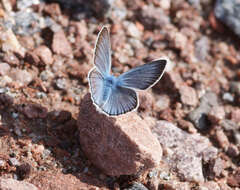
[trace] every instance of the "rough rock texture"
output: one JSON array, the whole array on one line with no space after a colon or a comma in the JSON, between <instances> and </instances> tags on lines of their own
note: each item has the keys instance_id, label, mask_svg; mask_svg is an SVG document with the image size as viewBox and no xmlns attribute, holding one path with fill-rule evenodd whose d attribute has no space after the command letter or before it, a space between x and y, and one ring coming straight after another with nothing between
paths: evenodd
<instances>
[{"instance_id":1,"label":"rough rock texture","mask_svg":"<svg viewBox=\"0 0 240 190\"><path fill-rule=\"evenodd\" d=\"M11 178L6 179L0 178L0 190L38 190L38 188L32 184L31 184L27 182L14 180L15 179L9 179Z\"/></svg>"},{"instance_id":2,"label":"rough rock texture","mask_svg":"<svg viewBox=\"0 0 240 190\"><path fill-rule=\"evenodd\" d=\"M72 55L72 50L71 46L66 37L63 30L59 30L58 32L54 33L52 45L52 48L55 53L59 54L69 57L73 56Z\"/></svg>"},{"instance_id":3,"label":"rough rock texture","mask_svg":"<svg viewBox=\"0 0 240 190\"><path fill-rule=\"evenodd\" d=\"M165 25L169 24L170 20L169 19L161 8L156 9L155 10L153 6L144 6L139 14L139 17L141 21L145 27L151 29L155 27L159 27L160 28Z\"/></svg>"},{"instance_id":4,"label":"rough rock texture","mask_svg":"<svg viewBox=\"0 0 240 190\"><path fill-rule=\"evenodd\" d=\"M180 86L179 93L180 91L181 100L184 104L192 106L196 106L198 102L198 100L196 92L193 88L185 85L181 85L183 86Z\"/></svg>"},{"instance_id":5,"label":"rough rock texture","mask_svg":"<svg viewBox=\"0 0 240 190\"><path fill-rule=\"evenodd\" d=\"M56 1L60 3L65 7L69 8L73 13L80 12L77 14L83 14L83 12L90 12L87 14L92 15L90 14L95 14L100 17L104 17L108 12L112 5L114 1L115 0L101 0L97 1L93 0L87 1L87 2L83 0L67 0L69 1L61 0L47 0L49 1L56 2ZM76 18L80 17L79 20L81 17L79 16Z\"/></svg>"},{"instance_id":6,"label":"rough rock texture","mask_svg":"<svg viewBox=\"0 0 240 190\"><path fill-rule=\"evenodd\" d=\"M43 66L52 64L53 61L52 54L51 50L47 47L42 45L43 46L40 46L33 51L34 52L29 53L27 57L30 59L29 62L38 66Z\"/></svg>"},{"instance_id":7,"label":"rough rock texture","mask_svg":"<svg viewBox=\"0 0 240 190\"><path fill-rule=\"evenodd\" d=\"M236 35L240 36L240 2L237 0L217 0L215 6L214 12L216 17L230 28Z\"/></svg>"},{"instance_id":8,"label":"rough rock texture","mask_svg":"<svg viewBox=\"0 0 240 190\"><path fill-rule=\"evenodd\" d=\"M42 172L41 174L35 177L31 180L31 182L42 190L86 190L91 189L95 190L96 189L103 190L107 190L107 189L104 184L97 180L98 179L91 178L86 175L80 175L76 177L70 174L66 174L66 175L59 172L58 173L46 172Z\"/></svg>"},{"instance_id":9,"label":"rough rock texture","mask_svg":"<svg viewBox=\"0 0 240 190\"><path fill-rule=\"evenodd\" d=\"M151 132L147 122L143 120L134 112L118 117L108 117L98 112L93 104L89 93L83 99L81 103L78 121L80 139L79 139L83 150L92 163L101 169L107 174L113 176L137 174L137 172L146 170L157 166L161 159L162 151L160 144Z\"/></svg>"},{"instance_id":10,"label":"rough rock texture","mask_svg":"<svg viewBox=\"0 0 240 190\"><path fill-rule=\"evenodd\" d=\"M209 162L209 156L211 160L212 159L216 158L217 154L217 149L211 146L209 140L205 137L203 137L198 134L189 134L183 131L170 122L164 121L159 121L156 126L153 130L163 148L164 156L163 154L163 159L167 161L172 168L178 172L179 177L183 178L184 180L198 182L204 182L203 170L202 166L203 168L202 162Z\"/></svg>"},{"instance_id":11,"label":"rough rock texture","mask_svg":"<svg viewBox=\"0 0 240 190\"><path fill-rule=\"evenodd\" d=\"M189 113L188 117L191 122L193 122L193 123L197 129L202 130L209 128L210 124L210 122L207 116L213 106L217 106L218 104L217 97L215 93L211 92L207 92L201 99L200 104L197 108Z\"/></svg>"}]
</instances>

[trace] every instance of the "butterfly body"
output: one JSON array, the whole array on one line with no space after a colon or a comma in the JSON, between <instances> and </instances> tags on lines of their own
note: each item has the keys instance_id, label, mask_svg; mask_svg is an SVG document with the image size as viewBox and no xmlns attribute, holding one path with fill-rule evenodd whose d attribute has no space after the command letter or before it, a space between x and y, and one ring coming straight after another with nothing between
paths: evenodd
<instances>
[{"instance_id":1,"label":"butterfly body","mask_svg":"<svg viewBox=\"0 0 240 190\"><path fill-rule=\"evenodd\" d=\"M93 102L98 109L104 113L109 116L116 116L133 110L138 107L138 99L137 94L135 90L144 90L152 86L159 81L161 77L164 72L167 61L166 59L159 59L132 69L124 73L117 77L110 74L111 64L111 56L110 39L107 27L103 27L98 36L97 42L95 48L94 59L94 63L95 67L89 72L88 77L90 88L91 95Z\"/></svg>"},{"instance_id":2,"label":"butterfly body","mask_svg":"<svg viewBox=\"0 0 240 190\"><path fill-rule=\"evenodd\" d=\"M110 75L106 76L103 80L103 84L104 88L103 86L104 89L102 95L103 99L102 97L102 105L106 102L109 96L110 96L111 90L115 90L117 86L117 79L116 77L112 75Z\"/></svg>"},{"instance_id":3,"label":"butterfly body","mask_svg":"<svg viewBox=\"0 0 240 190\"><path fill-rule=\"evenodd\" d=\"M104 85L107 87L112 88L116 88L118 82L117 78L113 75L110 75L104 78Z\"/></svg>"}]
</instances>

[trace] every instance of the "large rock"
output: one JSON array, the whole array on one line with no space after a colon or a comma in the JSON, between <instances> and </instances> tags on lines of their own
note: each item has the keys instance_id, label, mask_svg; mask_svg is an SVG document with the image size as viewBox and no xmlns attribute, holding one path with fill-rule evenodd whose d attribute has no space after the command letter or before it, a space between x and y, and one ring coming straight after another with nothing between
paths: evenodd
<instances>
[{"instance_id":1,"label":"large rock","mask_svg":"<svg viewBox=\"0 0 240 190\"><path fill-rule=\"evenodd\" d=\"M0 178L0 190L38 190L38 188L32 184L31 184L27 182L22 181L18 181L14 179L9 178L7 179Z\"/></svg>"},{"instance_id":2,"label":"large rock","mask_svg":"<svg viewBox=\"0 0 240 190\"><path fill-rule=\"evenodd\" d=\"M78 124L80 137L80 142L82 149L86 155L92 162L95 165L108 175L114 176L135 174L140 171L144 171L156 167L160 161L162 156L162 150L160 145L155 136L151 132L148 122L142 119L134 112L116 117L108 117L105 115L98 112L92 102L90 94L87 94L83 99L80 106L80 111L78 120Z\"/></svg>"},{"instance_id":3,"label":"large rock","mask_svg":"<svg viewBox=\"0 0 240 190\"><path fill-rule=\"evenodd\" d=\"M200 134L189 134L180 129L172 123L165 121L158 121L156 126L152 129L154 134L156 135L159 141L163 148L164 153L163 158L173 170L177 171L180 178L187 181L204 182L203 167L202 163L210 163L210 161L216 158L217 154L217 149L212 146L207 138L199 135Z\"/></svg>"}]
</instances>

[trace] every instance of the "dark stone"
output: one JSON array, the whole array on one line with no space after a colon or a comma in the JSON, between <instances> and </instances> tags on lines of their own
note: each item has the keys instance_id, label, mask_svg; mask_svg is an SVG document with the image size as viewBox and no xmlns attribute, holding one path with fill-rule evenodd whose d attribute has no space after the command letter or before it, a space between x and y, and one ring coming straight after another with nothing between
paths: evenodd
<instances>
[{"instance_id":1,"label":"dark stone","mask_svg":"<svg viewBox=\"0 0 240 190\"><path fill-rule=\"evenodd\" d=\"M217 0L215 5L214 12L215 16L222 22L230 28L234 33L240 37L240 2L237 0Z\"/></svg>"},{"instance_id":2,"label":"dark stone","mask_svg":"<svg viewBox=\"0 0 240 190\"><path fill-rule=\"evenodd\" d=\"M18 176L19 181L20 180L23 180L29 177L31 170L31 166L27 163L23 164L20 164L22 165L16 167L16 172Z\"/></svg>"}]
</instances>

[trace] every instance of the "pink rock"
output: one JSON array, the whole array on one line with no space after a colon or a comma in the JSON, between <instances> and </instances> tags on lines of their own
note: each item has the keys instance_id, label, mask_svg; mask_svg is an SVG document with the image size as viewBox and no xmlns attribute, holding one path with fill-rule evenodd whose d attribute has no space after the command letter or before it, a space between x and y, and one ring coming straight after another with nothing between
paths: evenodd
<instances>
[{"instance_id":1,"label":"pink rock","mask_svg":"<svg viewBox=\"0 0 240 190\"><path fill-rule=\"evenodd\" d=\"M33 75L29 72L27 70L15 69L16 68L12 69L9 75L13 80L19 84L19 86L21 86L28 85L33 79Z\"/></svg>"},{"instance_id":2,"label":"pink rock","mask_svg":"<svg viewBox=\"0 0 240 190\"><path fill-rule=\"evenodd\" d=\"M240 187L240 167L238 167L235 172L232 173L234 174L229 175L227 180L227 184L232 187Z\"/></svg>"},{"instance_id":3,"label":"pink rock","mask_svg":"<svg viewBox=\"0 0 240 190\"><path fill-rule=\"evenodd\" d=\"M187 182L180 182L173 180L165 180L164 183L164 189L169 190L191 190L190 184Z\"/></svg>"},{"instance_id":4,"label":"pink rock","mask_svg":"<svg viewBox=\"0 0 240 190\"><path fill-rule=\"evenodd\" d=\"M213 181L209 181L199 184L199 188L197 189L202 190L221 190L217 183Z\"/></svg>"},{"instance_id":5,"label":"pink rock","mask_svg":"<svg viewBox=\"0 0 240 190\"><path fill-rule=\"evenodd\" d=\"M31 182L42 190L86 190L90 189L95 190L105 190L109 189L104 186L106 185L102 183L93 177L86 176L81 174L81 175L76 177L70 174L65 175L65 174L58 172L42 172L34 177L31 181Z\"/></svg>"},{"instance_id":6,"label":"pink rock","mask_svg":"<svg viewBox=\"0 0 240 190\"><path fill-rule=\"evenodd\" d=\"M9 65L10 64L4 63L0 63L0 76L2 76L7 75L11 68Z\"/></svg>"},{"instance_id":7,"label":"pink rock","mask_svg":"<svg viewBox=\"0 0 240 190\"><path fill-rule=\"evenodd\" d=\"M231 114L231 119L237 123L239 123L240 125L240 109L236 109L232 111Z\"/></svg>"},{"instance_id":8,"label":"pink rock","mask_svg":"<svg viewBox=\"0 0 240 190\"><path fill-rule=\"evenodd\" d=\"M24 181L18 181L10 178L6 179L0 178L0 190L38 190L38 188L32 184L29 183Z\"/></svg>"},{"instance_id":9,"label":"pink rock","mask_svg":"<svg viewBox=\"0 0 240 190\"><path fill-rule=\"evenodd\" d=\"M232 188L231 188L226 184L225 180L220 180L219 179L218 184L221 190L232 190Z\"/></svg>"},{"instance_id":10,"label":"pink rock","mask_svg":"<svg viewBox=\"0 0 240 190\"><path fill-rule=\"evenodd\" d=\"M53 51L57 54L60 54L68 57L72 57L72 50L71 46L66 37L63 30L59 30L58 32L54 33L53 39L52 46Z\"/></svg>"},{"instance_id":11,"label":"pink rock","mask_svg":"<svg viewBox=\"0 0 240 190\"><path fill-rule=\"evenodd\" d=\"M196 106L198 104L198 100L196 92L193 88L185 85L181 85L183 86L180 86L179 91L182 103L188 105L192 106Z\"/></svg>"},{"instance_id":12,"label":"pink rock","mask_svg":"<svg viewBox=\"0 0 240 190\"><path fill-rule=\"evenodd\" d=\"M230 145L230 143L227 136L226 135L222 129L218 129L216 132L216 139L220 147L224 149L225 150L227 150L229 145Z\"/></svg>"},{"instance_id":13,"label":"pink rock","mask_svg":"<svg viewBox=\"0 0 240 190\"><path fill-rule=\"evenodd\" d=\"M147 114L152 114L155 102L155 100L153 96L150 92L146 91L141 91L138 93L139 97L139 104L138 111L142 111L146 113Z\"/></svg>"},{"instance_id":14,"label":"pink rock","mask_svg":"<svg viewBox=\"0 0 240 190\"><path fill-rule=\"evenodd\" d=\"M12 53L6 53L5 55L4 53L3 61L13 66L15 66L19 65L20 62L18 58Z\"/></svg>"},{"instance_id":15,"label":"pink rock","mask_svg":"<svg viewBox=\"0 0 240 190\"><path fill-rule=\"evenodd\" d=\"M181 76L178 72L169 71L164 74L161 80L162 81L158 83L152 88L154 89L160 93L165 92L167 92L168 96L176 97L176 98L178 97L178 93L175 92L179 92L179 88L183 85L185 85L183 80Z\"/></svg>"},{"instance_id":16,"label":"pink rock","mask_svg":"<svg viewBox=\"0 0 240 190\"><path fill-rule=\"evenodd\" d=\"M223 106L216 105L218 106L213 106L208 114L208 117L212 123L218 124L219 122L225 118L225 111Z\"/></svg>"},{"instance_id":17,"label":"pink rock","mask_svg":"<svg viewBox=\"0 0 240 190\"><path fill-rule=\"evenodd\" d=\"M18 111L21 111L24 115L30 119L43 118L45 118L47 115L47 108L44 107L38 104L31 103L29 104L28 104L23 107L20 107L22 108Z\"/></svg>"},{"instance_id":18,"label":"pink rock","mask_svg":"<svg viewBox=\"0 0 240 190\"><path fill-rule=\"evenodd\" d=\"M204 182L203 169L202 162L208 163L210 161L204 154L211 155L211 159L217 158L217 149L212 146L207 138L199 135L200 134L189 134L180 129L172 123L165 121L158 121L156 126L152 129L154 134L156 135L159 141L163 148L164 153L163 158L173 170L177 171L178 176L183 180L188 181L200 182Z\"/></svg>"},{"instance_id":19,"label":"pink rock","mask_svg":"<svg viewBox=\"0 0 240 190\"><path fill-rule=\"evenodd\" d=\"M219 177L220 177L220 176L222 172L226 166L225 162L220 158L217 158L217 160L216 158L210 166L211 171L210 171L214 176Z\"/></svg>"},{"instance_id":20,"label":"pink rock","mask_svg":"<svg viewBox=\"0 0 240 190\"><path fill-rule=\"evenodd\" d=\"M228 148L227 152L230 157L235 157L239 155L240 151L239 151L237 146L233 144L230 144L228 147Z\"/></svg>"},{"instance_id":21,"label":"pink rock","mask_svg":"<svg viewBox=\"0 0 240 190\"><path fill-rule=\"evenodd\" d=\"M81 103L78 121L81 148L92 163L99 168L106 174L111 176L130 175L135 174L140 171L142 172L155 167L159 164L162 156L162 150L160 145L156 138L152 133L148 125L149 123L142 119L134 112L116 117L108 117L105 115L98 112L93 104L89 93L83 99Z\"/></svg>"},{"instance_id":22,"label":"pink rock","mask_svg":"<svg viewBox=\"0 0 240 190\"><path fill-rule=\"evenodd\" d=\"M40 62L43 62L39 64L43 65L41 64L45 65L49 65L52 64L53 60L52 53L50 49L46 46L43 45L38 47L34 50L34 53L40 58Z\"/></svg>"},{"instance_id":23,"label":"pink rock","mask_svg":"<svg viewBox=\"0 0 240 190\"><path fill-rule=\"evenodd\" d=\"M165 95L159 95L158 97L157 95L156 101L154 105L154 110L158 112L162 111L163 110L168 108L170 104L170 100L169 96Z\"/></svg>"},{"instance_id":24,"label":"pink rock","mask_svg":"<svg viewBox=\"0 0 240 190\"><path fill-rule=\"evenodd\" d=\"M88 64L80 64L78 61L74 60L69 60L66 64L67 68L66 69L67 73L74 77L78 78L85 82L87 82L87 78L88 72L92 67L92 65Z\"/></svg>"}]
</instances>

